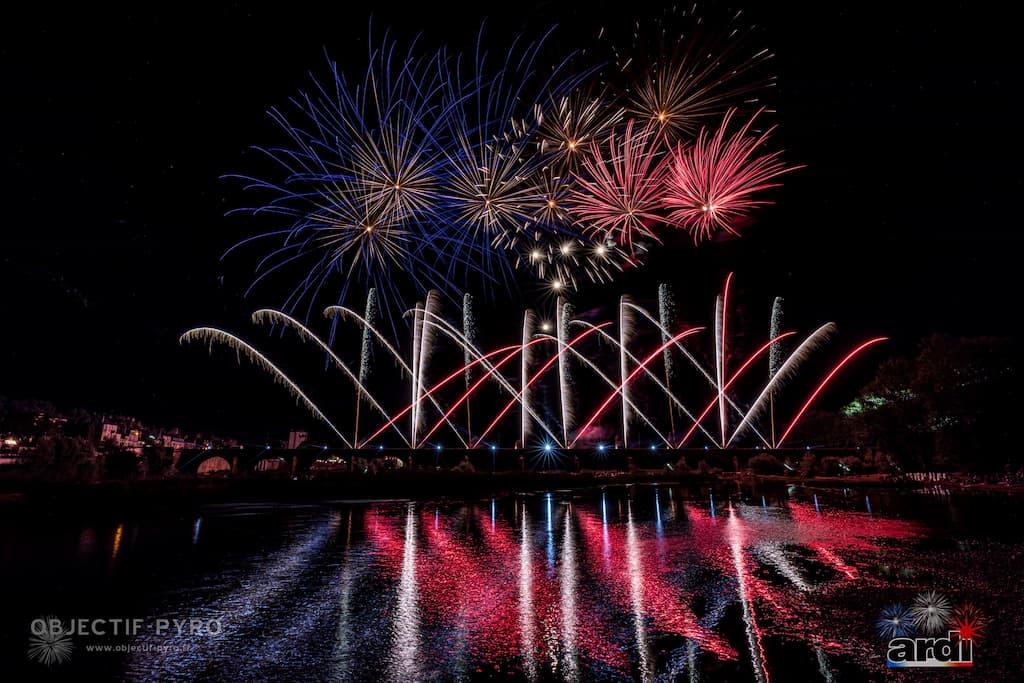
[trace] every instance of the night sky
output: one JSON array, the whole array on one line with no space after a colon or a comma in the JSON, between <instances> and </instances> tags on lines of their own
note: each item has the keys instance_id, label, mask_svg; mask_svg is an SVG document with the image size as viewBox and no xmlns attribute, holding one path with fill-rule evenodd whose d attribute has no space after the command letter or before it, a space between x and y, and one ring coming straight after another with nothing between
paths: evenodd
<instances>
[{"instance_id":1,"label":"night sky","mask_svg":"<svg viewBox=\"0 0 1024 683\"><path fill-rule=\"evenodd\" d=\"M596 27L658 14L658 4L587 2L502 3L473 9L440 3L308 3L300 0L263 7L243 3L187 9L176 3L125 11L88 6L65 8L39 3L6 12L0 47L3 211L0 216L0 396L53 400L59 405L133 414L160 424L252 433L301 423L289 398L256 372L178 345L178 334L196 324L224 325L258 341L266 334L247 323L249 310L278 304L283 295L270 286L240 298L252 275L253 258L219 260L224 250L247 233L246 218L223 214L240 203L237 187L220 178L256 163L250 145L282 140L265 112L308 84L307 71L323 72L325 51L357 72L363 68L369 16L404 40L422 31L428 44L472 45L480 21L488 17L495 36L557 24L566 46L585 45ZM791 175L744 237L660 255L650 268L581 297L581 309L631 291L641 300L653 299L659 275L673 271L684 316L706 323L724 274L735 269L742 319L764 337L771 297L782 293L789 303L790 321L801 329L829 319L839 323L843 344L880 332L894 337L887 353L902 353L931 331L969 335L1018 333L1021 238L1019 208L1024 173L1019 98L1021 72L1019 18L998 5L920 3L750 3L744 9L776 56L778 139L788 160L808 167ZM514 334L508 323L533 296L528 288L497 302L513 314L492 320L485 341L504 342Z\"/></svg>"}]
</instances>

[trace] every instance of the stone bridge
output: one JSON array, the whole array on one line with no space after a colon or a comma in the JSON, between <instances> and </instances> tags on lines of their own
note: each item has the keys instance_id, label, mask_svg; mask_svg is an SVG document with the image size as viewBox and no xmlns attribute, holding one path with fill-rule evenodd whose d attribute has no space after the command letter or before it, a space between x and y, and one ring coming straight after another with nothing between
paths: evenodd
<instances>
[{"instance_id":1,"label":"stone bridge","mask_svg":"<svg viewBox=\"0 0 1024 683\"><path fill-rule=\"evenodd\" d=\"M406 449L331 449L325 448L273 449L243 448L182 451L176 465L180 474L247 476L278 475L298 476L307 474L397 470L410 471L429 469L478 472L541 471L571 471L590 470L622 472L636 470L648 471L680 469L685 463L686 469L697 469L702 460L710 467L728 471L744 470L750 458L761 453L770 453L783 461L789 460L795 466L805 453L812 452L819 457L830 456L840 457L857 454L854 448L803 449L795 448L768 450L761 449L667 448L630 448L597 447L570 449L551 448L515 449Z\"/></svg>"}]
</instances>

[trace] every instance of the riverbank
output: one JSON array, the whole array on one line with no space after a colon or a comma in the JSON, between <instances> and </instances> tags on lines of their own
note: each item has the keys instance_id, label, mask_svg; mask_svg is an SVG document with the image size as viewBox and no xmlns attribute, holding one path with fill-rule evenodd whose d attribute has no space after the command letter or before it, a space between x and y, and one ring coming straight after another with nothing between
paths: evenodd
<instances>
[{"instance_id":1,"label":"riverbank","mask_svg":"<svg viewBox=\"0 0 1024 683\"><path fill-rule=\"evenodd\" d=\"M620 485L661 483L686 486L696 489L711 489L739 484L769 488L795 485L809 488L908 489L920 488L935 484L876 474L840 477L802 477L743 473L682 473L659 471L610 472L532 472L480 473L436 472L396 472L303 479L276 477L142 479L85 484L14 480L0 481L0 507L23 506L34 510L120 511L126 509L160 512L191 510L202 505L247 502L313 503L352 500L451 498L466 499L566 489L586 489ZM1017 484L971 484L957 477L940 482L943 487L955 490L1023 494L1024 486Z\"/></svg>"}]
</instances>

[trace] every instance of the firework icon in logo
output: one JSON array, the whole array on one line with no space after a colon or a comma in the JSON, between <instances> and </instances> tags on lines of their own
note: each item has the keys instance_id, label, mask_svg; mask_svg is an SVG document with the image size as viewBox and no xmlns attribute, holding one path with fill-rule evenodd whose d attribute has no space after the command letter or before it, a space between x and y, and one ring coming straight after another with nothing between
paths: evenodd
<instances>
[{"instance_id":1,"label":"firework icon in logo","mask_svg":"<svg viewBox=\"0 0 1024 683\"><path fill-rule=\"evenodd\" d=\"M953 624L958 631L961 639L974 641L983 636L988 622L980 609L970 603L966 603L957 607L953 614Z\"/></svg>"},{"instance_id":2,"label":"firework icon in logo","mask_svg":"<svg viewBox=\"0 0 1024 683\"><path fill-rule=\"evenodd\" d=\"M884 607L875 623L876 631L883 640L912 636L915 632L912 611L900 603L894 603Z\"/></svg>"},{"instance_id":3,"label":"firework icon in logo","mask_svg":"<svg viewBox=\"0 0 1024 683\"><path fill-rule=\"evenodd\" d=\"M929 635L935 635L942 632L949 622L953 612L951 603L946 597L935 591L927 591L920 594L915 598L911 608L913 624L917 630Z\"/></svg>"},{"instance_id":4,"label":"firework icon in logo","mask_svg":"<svg viewBox=\"0 0 1024 683\"><path fill-rule=\"evenodd\" d=\"M34 620L31 625L31 635L29 640L28 657L48 666L62 663L70 658L73 648L70 631L64 628L60 621L54 617Z\"/></svg>"}]
</instances>

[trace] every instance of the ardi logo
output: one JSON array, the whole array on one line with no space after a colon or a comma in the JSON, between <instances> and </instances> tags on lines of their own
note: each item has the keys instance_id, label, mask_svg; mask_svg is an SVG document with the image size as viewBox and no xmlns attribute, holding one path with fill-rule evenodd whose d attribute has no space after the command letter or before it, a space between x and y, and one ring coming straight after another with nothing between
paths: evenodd
<instances>
[{"instance_id":1,"label":"ardi logo","mask_svg":"<svg viewBox=\"0 0 1024 683\"><path fill-rule=\"evenodd\" d=\"M950 630L945 638L919 637L905 637L895 638L889 641L886 662L889 668L944 667L973 667L974 644L973 639L962 639L959 630Z\"/></svg>"},{"instance_id":2,"label":"ardi logo","mask_svg":"<svg viewBox=\"0 0 1024 683\"><path fill-rule=\"evenodd\" d=\"M886 665L890 668L926 668L973 667L976 643L984 632L987 620L978 608L968 602L955 608L952 602L943 595L934 591L927 591L916 596L909 606L898 603L886 605L874 623L879 636L887 644Z\"/></svg>"}]
</instances>

